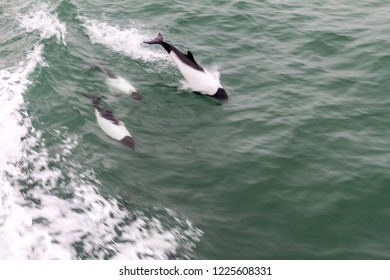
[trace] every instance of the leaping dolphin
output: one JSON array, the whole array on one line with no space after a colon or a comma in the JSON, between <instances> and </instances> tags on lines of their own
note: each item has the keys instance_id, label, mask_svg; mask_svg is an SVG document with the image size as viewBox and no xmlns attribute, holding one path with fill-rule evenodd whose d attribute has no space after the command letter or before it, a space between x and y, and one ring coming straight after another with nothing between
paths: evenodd
<instances>
[{"instance_id":1,"label":"leaping dolphin","mask_svg":"<svg viewBox=\"0 0 390 280\"><path fill-rule=\"evenodd\" d=\"M205 95L207 95L220 100L227 101L228 97L226 91L222 86L219 80L213 76L204 68L197 63L194 58L193 54L189 50L186 55L180 52L180 51L170 44L165 42L163 37L160 32L155 39L148 41L144 41L144 43L149 44L158 44L162 46L169 54L183 76L187 81L195 92Z\"/></svg>"}]
</instances>

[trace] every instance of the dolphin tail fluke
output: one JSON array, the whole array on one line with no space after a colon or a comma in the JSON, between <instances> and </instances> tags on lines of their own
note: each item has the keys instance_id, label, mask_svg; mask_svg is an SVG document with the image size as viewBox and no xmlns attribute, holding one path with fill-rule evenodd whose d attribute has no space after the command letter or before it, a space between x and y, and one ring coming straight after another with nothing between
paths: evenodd
<instances>
[{"instance_id":1,"label":"dolphin tail fluke","mask_svg":"<svg viewBox=\"0 0 390 280\"><path fill-rule=\"evenodd\" d=\"M160 33L158 33L158 35L155 39L148 41L143 41L144 43L149 44L162 44L163 40L164 39L162 34Z\"/></svg>"}]
</instances>

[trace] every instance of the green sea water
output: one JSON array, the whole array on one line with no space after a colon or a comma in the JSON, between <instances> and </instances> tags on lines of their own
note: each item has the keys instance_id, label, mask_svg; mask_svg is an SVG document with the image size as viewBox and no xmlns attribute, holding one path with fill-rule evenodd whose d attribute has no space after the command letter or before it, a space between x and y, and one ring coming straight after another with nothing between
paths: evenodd
<instances>
[{"instance_id":1,"label":"green sea water","mask_svg":"<svg viewBox=\"0 0 390 280\"><path fill-rule=\"evenodd\" d=\"M7 128L1 128L3 157L0 162L3 189L0 193L0 257L7 259L134 259L390 259L390 242L387 236L390 229L390 100L388 96L390 91L390 4L386 1L269 1L241 0L183 1L20 0L0 2L0 94L1 122ZM192 51L197 61L221 80L230 100L222 105L210 98L194 94L187 88L179 71L161 47L143 44L142 40L153 39L158 33L183 52ZM108 137L98 126L92 106L81 94L106 95L101 104L113 111L129 130L136 143L133 151ZM103 75L90 65L103 65L132 83L145 98L141 101L110 92ZM16 95L24 100L10 112L6 110ZM24 129L19 138L13 137L20 126ZM11 126L10 121L16 118L18 122Z\"/></svg>"}]
</instances>

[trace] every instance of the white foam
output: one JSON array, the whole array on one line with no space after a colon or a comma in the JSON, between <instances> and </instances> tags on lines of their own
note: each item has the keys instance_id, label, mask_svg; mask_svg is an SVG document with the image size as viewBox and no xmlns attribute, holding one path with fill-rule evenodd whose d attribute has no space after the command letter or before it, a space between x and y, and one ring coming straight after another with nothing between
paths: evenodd
<instances>
[{"instance_id":1,"label":"white foam","mask_svg":"<svg viewBox=\"0 0 390 280\"><path fill-rule=\"evenodd\" d=\"M27 114L23 109L24 104L22 95L31 83L28 79L29 76L38 64L44 65L42 57L43 45L37 45L27 55L26 59L14 67L4 69L0 71L0 105L2 109L0 112L0 133L3 137L0 138L0 249L0 259L9 258L25 258L25 250L20 250L24 243L29 242L29 235L24 238L20 237L25 228L30 228L32 221L31 217L26 210L18 201L24 201L20 192L14 188L15 179L11 180L11 178L19 178L21 168L16 165L23 157L24 138L28 132L29 120Z\"/></svg>"},{"instance_id":2,"label":"white foam","mask_svg":"<svg viewBox=\"0 0 390 280\"><path fill-rule=\"evenodd\" d=\"M116 199L103 197L95 187L100 184L95 175L93 169L87 168L71 158L79 144L78 136L70 135L64 127L54 131L53 136L61 140L60 148L61 152L51 157L42 137L42 133L33 128L29 117L24 109L23 94L31 83L28 78L38 64L45 65L42 56L43 45L37 45L27 56L25 60L13 67L0 71L0 134L7 137L0 137L0 259L74 259L78 258L99 259L107 258L126 259L164 259L180 250L185 252L180 257L185 259L202 233L191 225L189 221L167 211L158 217L168 217L170 226L164 226L163 222L140 211L123 209ZM61 168L55 166L60 164Z\"/></svg>"},{"instance_id":3,"label":"white foam","mask_svg":"<svg viewBox=\"0 0 390 280\"><path fill-rule=\"evenodd\" d=\"M49 5L42 3L31 9L28 14L19 14L18 19L20 23L22 28L29 32L38 31L42 39L48 39L54 36L56 37L58 42L65 44L66 25L60 22L56 13L50 10Z\"/></svg>"},{"instance_id":4,"label":"white foam","mask_svg":"<svg viewBox=\"0 0 390 280\"><path fill-rule=\"evenodd\" d=\"M16 67L0 70L0 107L2 108L0 111L0 135L4 136L0 138L0 166L1 170L12 173L15 170L9 164L9 162L15 162L21 157L22 138L27 134L27 127L21 123L26 121L25 114L27 113L20 111L24 102L23 97L23 93L31 82L28 80L28 76L35 68L37 64L44 64L42 57L43 45L38 45L30 52L29 52L25 61L19 63Z\"/></svg>"},{"instance_id":5,"label":"white foam","mask_svg":"<svg viewBox=\"0 0 390 280\"><path fill-rule=\"evenodd\" d=\"M193 227L188 221L174 217L178 228L164 228L161 222L155 218L148 218L140 211L131 212L122 208L114 198L104 198L96 189L95 184L100 184L96 179L93 171L72 160L67 160L67 165L61 171L48 167L49 158L46 148L38 146L28 152L28 160L33 166L25 180L39 184L25 193L30 201L40 201L29 205L30 220L46 221L42 223L24 223L27 231L22 230L24 239L31 240L29 244L22 243L18 250L27 251L27 258L54 258L58 259L71 258L79 258L102 259L106 258L125 259L165 259L170 254L174 254L181 245L182 241L192 244L199 239L201 232ZM77 137L64 135L62 147L68 147L64 151L57 155L63 161L77 146L78 141ZM68 193L71 197L66 199L50 194L54 192ZM35 141L40 142L40 136L35 136ZM13 240L13 243L18 244L18 240Z\"/></svg>"},{"instance_id":6,"label":"white foam","mask_svg":"<svg viewBox=\"0 0 390 280\"><path fill-rule=\"evenodd\" d=\"M142 258L163 259L179 250L185 253L179 257L187 257L202 233L183 217L166 212L175 226L165 226L163 222L140 211L124 209L116 199L104 197L98 191L97 187L100 183L96 178L93 169L82 166L71 158L79 144L79 139L62 128L54 131L53 136L59 138L62 142L59 146L60 153L50 156L41 132L32 127L31 120L26 111L23 96L31 82L29 77L38 65L47 66L43 59L43 45L38 44L27 54L25 59L14 66L0 71L0 136L0 174L0 259L74 259L78 258L99 259L107 258L128 259L138 259ZM20 24L27 32L38 31L42 40L55 36L59 42L65 43L66 27L58 19L56 14L43 4L27 14L18 16ZM141 59L158 59L153 52L141 52Z\"/></svg>"},{"instance_id":7,"label":"white foam","mask_svg":"<svg viewBox=\"0 0 390 280\"><path fill-rule=\"evenodd\" d=\"M100 259L108 258L121 259L165 259L171 254L175 254L178 248L182 248L189 254L194 243L199 240L202 233L193 227L190 222L179 217L171 211L165 210L166 215L177 225L166 229L157 218L149 218L139 210L132 212L122 208L114 198L104 198L96 189L95 184L100 184L96 179L93 171L69 159L69 156L78 145L78 138L64 133L61 147L67 147L54 157L64 163L64 156L68 159L67 166L60 170L49 166L50 158L47 150L42 143L42 135L36 131L31 131L27 140L29 148L19 166L23 170L30 170L26 173L18 173L18 180L13 182L21 181L32 186L23 191L24 197L15 188L8 185L2 189L2 200L4 204L0 209L0 259L73 259L77 258ZM69 194L69 198L62 198L53 193Z\"/></svg>"},{"instance_id":8,"label":"white foam","mask_svg":"<svg viewBox=\"0 0 390 280\"><path fill-rule=\"evenodd\" d=\"M169 60L167 54L161 51L156 51L149 48L142 41L148 40L156 34L146 33L136 27L122 28L116 25L111 25L105 22L102 22L84 17L80 18L84 22L84 26L88 35L93 43L101 44L106 46L117 52L122 53L135 59L147 61Z\"/></svg>"}]
</instances>

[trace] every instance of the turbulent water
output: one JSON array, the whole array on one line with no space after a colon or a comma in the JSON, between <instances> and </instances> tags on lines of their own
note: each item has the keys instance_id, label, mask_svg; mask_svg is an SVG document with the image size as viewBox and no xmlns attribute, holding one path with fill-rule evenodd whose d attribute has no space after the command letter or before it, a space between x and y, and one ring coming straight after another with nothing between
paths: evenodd
<instances>
[{"instance_id":1,"label":"turbulent water","mask_svg":"<svg viewBox=\"0 0 390 280\"><path fill-rule=\"evenodd\" d=\"M243 1L239 0L187 1L20 0L3 1L0 7L0 259L390 259L390 243L386 235L390 229L390 134L390 102L388 96L390 89L390 4L386 1ZM168 41L184 52L191 50L197 61L219 79L229 95L229 101L223 104L193 93L163 48L141 43L155 37L160 31ZM99 128L91 102L81 94L106 96L101 105L112 110L132 134L136 144L134 151L109 137ZM103 75L93 65L104 66L130 82L145 98L141 101L110 91Z\"/></svg>"}]
</instances>

